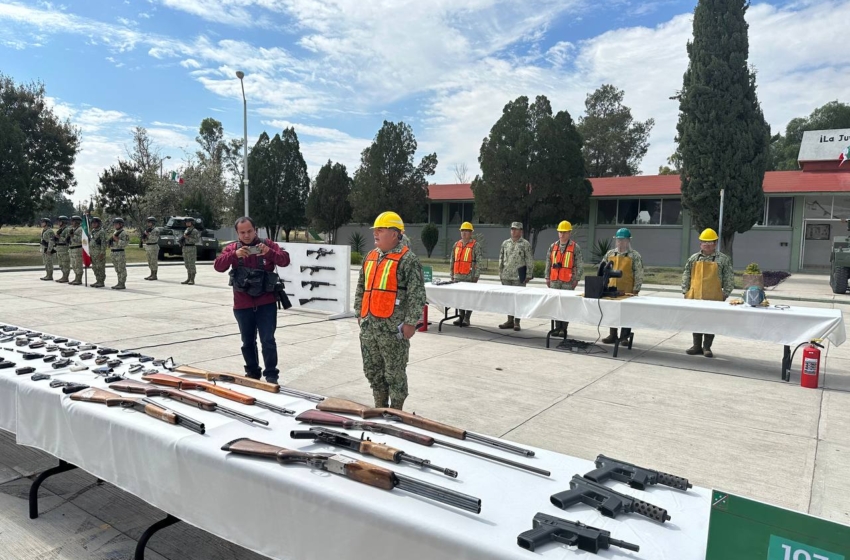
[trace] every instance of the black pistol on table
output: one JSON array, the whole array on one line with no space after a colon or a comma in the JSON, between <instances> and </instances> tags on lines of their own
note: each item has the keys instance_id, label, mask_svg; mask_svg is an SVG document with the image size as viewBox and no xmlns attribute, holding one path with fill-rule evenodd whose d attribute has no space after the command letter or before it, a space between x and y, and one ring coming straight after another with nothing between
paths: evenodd
<instances>
[{"instance_id":1,"label":"black pistol on table","mask_svg":"<svg viewBox=\"0 0 850 560\"><path fill-rule=\"evenodd\" d=\"M585 474L584 478L598 483L602 483L609 479L611 479L628 484L630 487L641 490L645 490L647 486L659 484L685 491L693 486L687 479L674 475L642 467L599 454L595 461L596 469Z\"/></svg>"},{"instance_id":2,"label":"black pistol on table","mask_svg":"<svg viewBox=\"0 0 850 560\"><path fill-rule=\"evenodd\" d=\"M565 510L578 503L582 503L597 509L603 516L613 518L622 513L635 513L663 523L671 518L665 509L624 494L620 493L605 486L589 480L579 475L575 475L570 482L570 490L553 494L550 498L551 503L557 507Z\"/></svg>"},{"instance_id":3,"label":"black pistol on table","mask_svg":"<svg viewBox=\"0 0 850 560\"><path fill-rule=\"evenodd\" d=\"M533 519L533 528L520 534L517 538L517 543L521 548L531 551L535 551L537 547L553 541L570 546L575 546L580 550L595 553L602 549L607 549L613 546L637 552L639 551L639 546L623 541L611 538L610 532L580 523L567 520L541 513L537 513Z\"/></svg>"}]
</instances>

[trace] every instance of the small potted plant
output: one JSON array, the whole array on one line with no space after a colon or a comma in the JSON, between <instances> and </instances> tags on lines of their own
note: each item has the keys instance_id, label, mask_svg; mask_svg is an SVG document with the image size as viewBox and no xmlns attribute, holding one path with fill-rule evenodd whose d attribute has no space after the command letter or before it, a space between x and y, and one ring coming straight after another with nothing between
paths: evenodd
<instances>
[{"instance_id":1,"label":"small potted plant","mask_svg":"<svg viewBox=\"0 0 850 560\"><path fill-rule=\"evenodd\" d=\"M748 265L745 270L743 276L743 288L745 290L751 286L756 286L764 290L764 278L759 266L757 263L753 262Z\"/></svg>"}]
</instances>

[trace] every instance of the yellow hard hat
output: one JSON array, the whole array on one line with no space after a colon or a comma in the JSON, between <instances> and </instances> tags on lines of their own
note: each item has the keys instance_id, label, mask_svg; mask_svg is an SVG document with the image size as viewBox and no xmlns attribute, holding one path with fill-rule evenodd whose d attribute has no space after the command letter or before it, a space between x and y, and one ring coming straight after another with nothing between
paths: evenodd
<instances>
[{"instance_id":1,"label":"yellow hard hat","mask_svg":"<svg viewBox=\"0 0 850 560\"><path fill-rule=\"evenodd\" d=\"M558 233L559 232L571 232L572 230L572 226L570 222L565 220L560 222L557 228Z\"/></svg>"},{"instance_id":2,"label":"yellow hard hat","mask_svg":"<svg viewBox=\"0 0 850 560\"><path fill-rule=\"evenodd\" d=\"M709 242L718 240L718 234L714 229L710 228L706 228L699 236L699 240Z\"/></svg>"},{"instance_id":3,"label":"yellow hard hat","mask_svg":"<svg viewBox=\"0 0 850 560\"><path fill-rule=\"evenodd\" d=\"M371 229L382 228L394 228L404 232L404 224L400 216L396 213L392 211L386 211L377 216Z\"/></svg>"},{"instance_id":4,"label":"yellow hard hat","mask_svg":"<svg viewBox=\"0 0 850 560\"><path fill-rule=\"evenodd\" d=\"M460 231L468 230L469 231L474 231L474 229L473 225L469 222L463 222L460 227Z\"/></svg>"}]
</instances>

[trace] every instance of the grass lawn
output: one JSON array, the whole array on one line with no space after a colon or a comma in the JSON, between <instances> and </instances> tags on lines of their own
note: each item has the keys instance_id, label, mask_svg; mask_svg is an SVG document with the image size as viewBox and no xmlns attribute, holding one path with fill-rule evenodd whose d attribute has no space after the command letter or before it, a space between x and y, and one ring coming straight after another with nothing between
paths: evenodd
<instances>
[{"instance_id":1,"label":"grass lawn","mask_svg":"<svg viewBox=\"0 0 850 560\"><path fill-rule=\"evenodd\" d=\"M42 266L42 259L40 251L40 246L34 245L0 245L0 267L33 266ZM127 263L146 262L146 256L144 250L138 248L138 245L128 245L125 252ZM55 272L58 272L58 258L54 254L54 264ZM111 262L107 253L107 263Z\"/></svg>"}]
</instances>

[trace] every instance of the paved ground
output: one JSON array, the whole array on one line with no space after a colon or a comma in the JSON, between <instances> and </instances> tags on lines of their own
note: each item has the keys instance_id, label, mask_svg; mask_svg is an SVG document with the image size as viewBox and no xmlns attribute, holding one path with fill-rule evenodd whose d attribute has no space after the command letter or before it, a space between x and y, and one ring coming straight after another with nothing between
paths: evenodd
<instances>
[{"instance_id":1,"label":"paved ground","mask_svg":"<svg viewBox=\"0 0 850 560\"><path fill-rule=\"evenodd\" d=\"M826 348L822 390L799 388L799 355L790 385L779 381L781 347L717 337L714 348L717 359L686 356L683 351L690 343L689 333L637 332L633 351L589 356L544 349L543 339L548 322L525 320L523 332L509 335L494 328L504 317L474 312L472 319L476 328L416 334L411 349L409 409L454 425L590 459L600 452L686 476L696 485L718 488L850 524L850 491L844 481L850 466L850 345ZM38 272L22 271L0 273L0 321L164 357L210 369L242 371L238 332L231 311L231 295L224 276L200 265L196 287L181 286L183 267L161 267L159 283L143 282L147 268L130 267L127 291L98 290L37 282ZM130 558L140 532L165 514L135 498L78 470L56 476L43 485L40 519L28 520L25 498L31 476L58 463L41 452L14 445L14 435L0 433L0 558L30 559L63 558ZM328 321L321 315L302 312L281 313L278 337L284 382L300 389L367 402L372 395L362 374L355 320ZM259 556L180 523L156 534L147 557L153 559L253 559ZM850 296L833 296L823 276L796 275L768 295L772 298L806 298L800 305L838 308L850 313ZM598 337L595 327L571 325L570 336L588 341ZM642 294L682 297L646 287Z\"/></svg>"}]
</instances>

